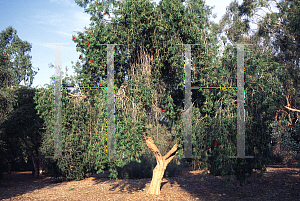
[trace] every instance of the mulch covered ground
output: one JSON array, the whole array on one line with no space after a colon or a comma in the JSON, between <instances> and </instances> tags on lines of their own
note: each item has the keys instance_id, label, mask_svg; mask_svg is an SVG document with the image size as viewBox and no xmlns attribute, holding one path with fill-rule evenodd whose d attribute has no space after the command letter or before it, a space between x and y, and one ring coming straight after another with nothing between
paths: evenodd
<instances>
[{"instance_id":1,"label":"mulch covered ground","mask_svg":"<svg viewBox=\"0 0 300 201\"><path fill-rule=\"evenodd\" d=\"M126 180L119 180L119 182L114 182L107 179L107 174L103 175L92 175L88 178L81 181L59 182L52 178L43 175L37 179L33 178L30 172L14 172L10 175L5 175L0 184L0 199L3 200L117 200L167 200L165 201L186 200L208 201L217 200L257 200L270 201L279 200L300 201L300 169L294 164L290 165L275 165L267 167L267 172L259 179L255 173L248 181L248 183L241 187L237 181L233 181L229 186L230 190L222 185L222 177L214 176L209 174L203 175L201 170L194 171L190 169L186 169L183 174L170 178L164 178L162 183L161 194L156 196L146 194L152 179Z\"/></svg>"}]
</instances>

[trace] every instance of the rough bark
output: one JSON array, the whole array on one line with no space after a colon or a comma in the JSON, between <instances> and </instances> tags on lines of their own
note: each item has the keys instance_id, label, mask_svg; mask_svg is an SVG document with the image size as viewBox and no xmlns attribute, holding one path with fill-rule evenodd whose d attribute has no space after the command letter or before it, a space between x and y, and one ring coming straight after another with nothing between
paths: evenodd
<instances>
[{"instance_id":1,"label":"rough bark","mask_svg":"<svg viewBox=\"0 0 300 201\"><path fill-rule=\"evenodd\" d=\"M147 136L142 136L143 141L147 144L147 145L153 152L156 158L157 164L153 171L153 174L151 183L149 188L148 191L149 194L153 194L157 195L161 193L160 192L161 182L166 168L170 161L175 157L178 146L177 142L173 147L165 156L161 156L160 152L154 142L151 137Z\"/></svg>"}]
</instances>

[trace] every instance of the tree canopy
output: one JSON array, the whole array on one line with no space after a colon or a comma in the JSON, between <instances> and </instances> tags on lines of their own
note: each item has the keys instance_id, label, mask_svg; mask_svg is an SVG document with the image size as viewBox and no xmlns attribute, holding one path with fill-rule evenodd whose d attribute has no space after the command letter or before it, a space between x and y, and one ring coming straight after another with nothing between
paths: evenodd
<instances>
[{"instance_id":1,"label":"tree canopy","mask_svg":"<svg viewBox=\"0 0 300 201\"><path fill-rule=\"evenodd\" d=\"M37 141L38 135L36 129L38 122L33 118L36 113L34 109L33 97L35 92L27 88L19 88L19 86L22 81L29 87L32 83L33 79L37 72L33 68L31 62L31 57L29 54L31 50L31 44L26 41L22 41L18 36L16 30L11 27L9 27L0 32L0 42L1 46L0 53L0 128L0 145L1 159L0 157L1 168L0 173L2 174L7 166L7 163L11 163L18 158L22 157L26 158L29 154L29 151L38 150L39 145ZM28 128L29 130L24 130L24 128ZM28 124L24 123L29 120Z\"/></svg>"},{"instance_id":2,"label":"tree canopy","mask_svg":"<svg viewBox=\"0 0 300 201\"><path fill-rule=\"evenodd\" d=\"M191 44L191 52L192 94L192 154L199 158L185 159L200 168L208 168L213 175L227 176L225 180L230 180L231 175L235 175L241 183L253 173L253 169L264 171L271 158L271 142L274 138L274 125L286 119L292 135L294 145L300 142L297 128L299 101L298 85L299 67L298 21L297 12L298 1L276 3L279 11L268 13L257 20L258 10L265 8L270 9L269 1L251 1L245 0L240 5L236 0L230 4L220 23L210 22L211 10L203 1L190 0L185 2L174 0L162 0L157 7L149 1L134 0L116 1L104 1L76 0L77 4L90 14L92 23L85 31L71 37L76 44L76 50L81 53L79 60L74 66L77 76L62 78L62 150L63 158L52 158L48 160L49 170L54 176L64 179L82 179L92 172L103 173L106 168L110 169L110 178L118 179L118 170L133 162L140 162L145 155L150 159L146 146L142 139L151 139L151 144L164 155L172 146L166 144L167 140L176 145L176 153L179 158L184 157L184 109L186 83L185 78L185 48L182 44ZM35 94L34 101L36 105L37 114L44 120L44 129L40 150L44 156L53 156L54 138L54 78L48 88L39 89ZM245 134L245 155L255 157L251 159L241 158L229 158L236 155L237 133L237 44L244 44L245 116L246 129ZM114 107L115 123L114 137L115 158L108 158L108 105L107 101L108 85L108 52L113 43L115 103ZM12 74L10 80L18 79L24 75ZM112 18L110 23L105 22L103 15L108 15ZM259 25L255 32L251 27L252 21ZM8 55L4 53L0 55L2 64ZM15 81L6 81L2 75L3 83L13 84ZM80 87L72 91L68 86L76 85ZM9 74L9 70L2 70L2 74ZM280 132L282 136L289 132Z\"/></svg>"}]
</instances>

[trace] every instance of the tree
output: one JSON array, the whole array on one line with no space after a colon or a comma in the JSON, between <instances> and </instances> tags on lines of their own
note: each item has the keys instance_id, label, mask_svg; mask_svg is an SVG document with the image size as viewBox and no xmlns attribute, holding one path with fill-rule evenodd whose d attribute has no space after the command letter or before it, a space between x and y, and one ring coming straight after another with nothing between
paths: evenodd
<instances>
[{"instance_id":1,"label":"tree","mask_svg":"<svg viewBox=\"0 0 300 201\"><path fill-rule=\"evenodd\" d=\"M1 124L8 119L17 103L17 97L14 88L17 88L22 81L26 84L31 86L33 79L37 72L33 70L31 62L31 57L29 53L31 50L31 45L26 41L22 41L17 35L17 31L12 28L13 27L9 27L0 33L0 43L1 47L0 52L0 124ZM0 175L2 175L9 162L8 157L3 157L9 155L13 153L8 153L8 146L7 142L0 136L1 149L0 147L1 157L0 161L1 165ZM0 130L1 135L2 131Z\"/></svg>"},{"instance_id":2,"label":"tree","mask_svg":"<svg viewBox=\"0 0 300 201\"><path fill-rule=\"evenodd\" d=\"M99 116L90 112L95 108L100 111L106 111L105 99L106 89L96 90L89 88L80 89L82 97L86 95L87 99L80 99L79 95L77 100L63 91L63 101L71 100L63 110L64 114L71 114L65 116L63 122L63 138L65 143L63 152L71 155L73 159L60 159L57 163L63 171L63 177L74 178L82 178L80 171L76 173L69 168L77 165L89 167L98 170L99 174L107 163L110 167L112 177L117 178L115 167L122 167L134 160L138 162L143 150L141 137L147 133L147 124L159 125L153 116L157 117L164 112L169 125L182 118L184 82L183 75L183 47L176 44L182 44L196 43L203 44L207 39L203 36L206 32L206 12L204 4L192 0L189 7L185 7L180 1L163 1L160 6L154 8L150 2L134 1L125 1L116 3L120 7L115 12L116 19L112 19L112 23L106 25L98 19L93 19L94 25L83 33L73 36L74 42L78 43L77 48L83 54L79 57L83 64L76 63L75 69L78 75L75 79L82 86L106 86L106 57L107 51L105 46L98 44L125 44L115 47L115 58L116 110L115 114L116 120L115 144L117 156L122 156L118 159L106 159L105 143L106 135L104 130L106 117L104 112L99 112ZM39 111L47 123L47 129L43 146L44 150L51 155L50 148L54 137L50 135L53 118L51 109L45 103L50 103L52 95L51 89L40 91L37 99ZM211 51L208 46L192 47L198 69L206 65L211 65L209 61L213 58L213 54L208 55L202 53ZM85 0L81 5L90 7L86 11L101 17L100 13L105 5L99 2L95 4ZM78 154L91 159L80 163L73 157ZM183 147L182 135L181 130L176 137L179 146ZM87 128L85 123L88 119L92 119L90 123L91 127L96 129ZM82 102L80 114L84 117L77 116L78 108ZM162 141L156 136L154 142ZM84 141L87 145L77 146ZM98 161L97 157L103 157ZM124 79L128 75L128 80Z\"/></svg>"},{"instance_id":3,"label":"tree","mask_svg":"<svg viewBox=\"0 0 300 201\"><path fill-rule=\"evenodd\" d=\"M160 191L161 183L164 173L165 170L170 161L175 157L178 146L177 143L173 146L173 147L166 155L162 156L161 154L151 137L146 136L142 136L143 141L147 144L147 145L153 152L157 161L157 164L153 171L152 181L148 190L148 193L152 194L156 194L156 195L160 194Z\"/></svg>"},{"instance_id":4,"label":"tree","mask_svg":"<svg viewBox=\"0 0 300 201\"><path fill-rule=\"evenodd\" d=\"M208 40L214 41L212 36L208 34L207 17L209 11L202 2L190 1L190 5L185 8L180 2L174 1L162 1L161 4L154 9L149 2L136 2L128 1L114 14L121 17L111 20L117 24L109 24L106 26L108 30L119 30L114 32L110 31L105 35L114 40L110 43L121 44L125 45L116 47L121 50L121 57L116 56L115 61L116 77L116 85L125 87L122 103L129 103L128 107L117 108L116 113L116 122L120 122L119 127L121 132L116 134L122 139L129 128L136 128L130 123L128 119L120 115L126 111L134 111L130 114L142 114L137 119L143 119L143 111L145 111L149 121L152 116L158 116L159 112L165 110L169 120L168 124L178 124L174 121L182 120L183 100L184 99L183 58L179 53L183 53L183 48L176 44L207 44ZM94 56L93 63L87 62L85 67L89 70L82 69L81 76L85 76L85 80L93 80L94 75L105 75L105 68L106 64L104 59L99 61L94 53L89 51L90 48L96 51L100 48L100 53L104 47L89 46L94 43L89 42L87 49L87 61ZM192 49L197 70L203 67L211 66L214 55L212 50L208 44L204 46L193 46ZM101 41L102 39L97 32L98 27L87 32L87 40L99 37L99 44L107 43L107 41ZM183 148L182 129L175 137L179 144L179 147ZM135 147L125 142L130 146L121 146L125 152L134 153L131 147ZM102 70L95 73L88 71L95 65L99 65ZM128 74L128 80L125 84L123 77ZM195 76L195 84L200 75L200 73ZM147 132L142 124L140 130ZM128 5L133 5L137 3L137 9ZM79 41L84 40L86 38L81 39L82 35L79 34ZM101 54L100 58L105 58L106 54ZM116 108L120 99L116 98ZM123 124L121 119L125 119L127 123ZM135 142L139 137L131 141L127 139L130 142ZM83 47L79 46L85 50L86 40ZM183 155L183 150L181 149L179 154ZM136 136L142 136L138 132ZM89 73L93 76L88 78ZM105 30L105 28L100 27L101 30ZM173 35L169 35L170 31ZM203 37L206 33L207 37Z\"/></svg>"},{"instance_id":5,"label":"tree","mask_svg":"<svg viewBox=\"0 0 300 201\"><path fill-rule=\"evenodd\" d=\"M277 101L276 112L274 122L270 123L272 141L277 141L277 149L280 149L280 144L285 145L286 141L295 141L299 146L300 140L297 123L298 115L297 108L299 108L299 94L296 89L299 87L299 40L299 31L298 27L299 17L299 1L278 1L244 1L242 5L239 6L239 15L249 19L248 21L255 23L258 27L258 28L254 35L258 44L264 52L272 52L269 57L269 61L273 61L281 65L276 69L280 70L280 73L276 75L279 79L281 91L278 95ZM271 6L272 4L277 6L278 11L273 11ZM278 135L276 127L280 127L281 130L285 130ZM286 127L280 124L285 121L287 122ZM260 15L263 11L264 15Z\"/></svg>"},{"instance_id":6,"label":"tree","mask_svg":"<svg viewBox=\"0 0 300 201\"><path fill-rule=\"evenodd\" d=\"M282 91L276 76L281 72L278 63L269 60L271 52L258 51L257 47L247 55L246 68L249 72L246 77L247 89L247 107L246 155L255 155L254 161L241 159L231 159L227 157L236 155L236 92L232 89L210 89L208 87L235 86L236 49L228 44L224 52L220 56L218 36L222 33L223 24L217 25L209 21L210 9L201 1L188 1L185 6L180 1L164 0L156 8L149 1L132 1L112 2L113 8L109 10L109 3L85 1L75 1L92 15L91 27L72 38L77 45L77 50L82 53L80 57L81 63L77 62L75 66L76 75L74 82L83 87L76 93L63 90L63 139L63 155L72 157L52 160L58 176L69 179L82 179L90 171L95 169L99 173L103 172L106 165L110 168L110 178L118 178L116 167L123 167L133 161L139 161L146 148L143 147L142 136L149 136L158 148L162 140L158 134L151 136L148 128L152 125L158 126L157 117L163 114L167 125L173 131L162 139L174 139L178 146L176 153L180 157L184 155L184 120L183 115L184 87L184 48L177 44L201 44L192 46L192 86L206 86L193 93L193 155L202 157L191 161L203 168L210 167L214 175L236 175L238 180L243 181L247 175L252 173L252 169L263 169L268 160L268 137L264 127L274 114L277 102L283 97L278 96ZM104 44L122 44L115 46L114 55L116 103L115 108L115 155L120 158L106 158L107 135L105 131L107 117L106 113L107 59L107 48ZM53 155L53 86L40 91L36 98L38 111L47 124L42 147L44 154ZM243 37L238 37L236 33L229 39L239 43L247 41L258 43L257 38L249 38L246 28L239 30L241 24L247 28L247 23L238 22L232 25L232 31L245 32ZM103 24L103 9L109 14L114 13L116 17L112 18L112 23ZM156 193L163 169L159 173L153 175ZM101 89L94 90L90 86L105 86ZM160 160L157 168L167 165ZM257 71L264 77L259 77ZM234 15L240 14L236 10Z\"/></svg>"},{"instance_id":7,"label":"tree","mask_svg":"<svg viewBox=\"0 0 300 201\"><path fill-rule=\"evenodd\" d=\"M245 1L240 5L235 1L230 4L220 24L221 28L225 29L226 37L224 38L225 50L222 57L222 65L227 66L236 66L236 48L231 45L236 43L245 44L253 44L250 46L245 46L245 90L246 128L246 151L247 155L254 155L254 160L242 161L243 166L249 166L247 175L251 175L252 169L265 169L264 166L270 161L270 143L273 138L271 122L277 121L278 113L282 111L282 106L286 100L286 90L283 86L285 83L295 79L288 78L286 74L285 59L279 59L279 56L282 52L283 48L276 47L276 35L274 31L278 26L274 24L283 13L268 13L263 17L257 12L265 7L267 12L270 8L267 1ZM223 168L228 170L232 169L238 173L239 177L243 177L244 173L235 168L239 166L237 162L232 168ZM250 22L256 23L259 28L257 31L250 29ZM278 30L278 37L283 33ZM294 86L291 86L291 91L295 90ZM236 77L233 73L231 77Z\"/></svg>"},{"instance_id":8,"label":"tree","mask_svg":"<svg viewBox=\"0 0 300 201\"><path fill-rule=\"evenodd\" d=\"M274 48L275 52L274 56L279 63L284 67L284 70L280 77L284 91L285 103L282 102L281 106L277 110L275 122L278 126L283 127L279 120L287 120L287 130L289 134L282 133L281 137L285 138L284 141L280 142L283 146L288 146L285 141L295 141L298 146L300 145L300 136L297 130L298 124L297 126L298 113L296 109L300 109L299 100L299 93L297 89L300 87L299 82L300 71L299 68L299 47L300 43L299 34L299 9L300 1L290 1L292 2L282 1L276 4L279 13L272 12L261 19L259 29L259 35L270 40L270 44ZM268 2L266 2L262 7L268 7ZM291 150L299 152L299 147L297 149L289 149Z\"/></svg>"},{"instance_id":9,"label":"tree","mask_svg":"<svg viewBox=\"0 0 300 201\"><path fill-rule=\"evenodd\" d=\"M34 101L33 97L34 97L36 90L25 87L19 87L16 91L18 105L14 107L14 111L13 111L8 119L4 121L0 128L3 129L2 135L2 139L5 139L7 143L11 149L9 152L13 159L20 155L25 158L30 157L32 160L34 168L33 172L35 177L39 176L39 161L40 156L39 149L41 142L41 131L43 124L42 120L36 113Z\"/></svg>"}]
</instances>

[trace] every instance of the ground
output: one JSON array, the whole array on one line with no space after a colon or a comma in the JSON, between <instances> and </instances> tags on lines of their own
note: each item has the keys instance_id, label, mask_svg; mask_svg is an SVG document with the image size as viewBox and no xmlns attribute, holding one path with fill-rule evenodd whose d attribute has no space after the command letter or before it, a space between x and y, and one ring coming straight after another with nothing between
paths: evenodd
<instances>
[{"instance_id":1,"label":"ground","mask_svg":"<svg viewBox=\"0 0 300 201\"><path fill-rule=\"evenodd\" d=\"M119 182L114 182L107 179L107 174L103 175L92 175L87 179L80 181L58 182L54 179L43 175L37 179L33 178L30 172L14 172L10 175L5 175L0 184L0 200L7 200L85 200L164 200L169 201L190 200L201 201L224 200L241 200L245 201L250 200L262 200L266 201L285 200L293 201L300 200L300 168L295 164L288 165L273 165L267 166L267 172L260 178L257 177L257 173L253 174L248 183L241 187L237 181L233 181L230 186L230 191L222 185L222 177L217 176L213 176L209 174L203 175L201 170L194 171L190 169L186 169L183 174L170 178L164 178L162 183L161 194L156 196L146 194L152 179L126 180L119 180Z\"/></svg>"}]
</instances>

